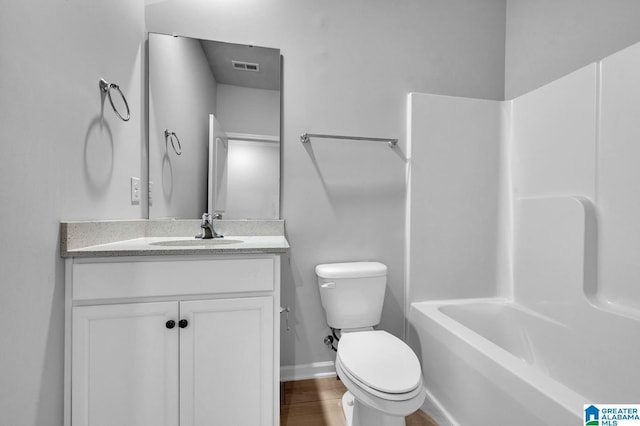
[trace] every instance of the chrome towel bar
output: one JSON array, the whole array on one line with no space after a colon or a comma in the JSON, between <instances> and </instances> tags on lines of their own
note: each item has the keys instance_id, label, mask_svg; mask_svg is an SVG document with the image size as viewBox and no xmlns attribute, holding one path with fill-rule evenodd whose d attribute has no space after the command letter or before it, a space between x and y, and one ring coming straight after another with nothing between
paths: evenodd
<instances>
[{"instance_id":1,"label":"chrome towel bar","mask_svg":"<svg viewBox=\"0 0 640 426\"><path fill-rule=\"evenodd\" d=\"M398 139L390 138L377 138L367 137L351 136L333 135L317 134L303 133L300 137L300 141L303 143L309 143L311 138L321 138L330 139L349 140L366 141L379 142L384 142L388 143L391 148L395 147L397 145Z\"/></svg>"}]
</instances>

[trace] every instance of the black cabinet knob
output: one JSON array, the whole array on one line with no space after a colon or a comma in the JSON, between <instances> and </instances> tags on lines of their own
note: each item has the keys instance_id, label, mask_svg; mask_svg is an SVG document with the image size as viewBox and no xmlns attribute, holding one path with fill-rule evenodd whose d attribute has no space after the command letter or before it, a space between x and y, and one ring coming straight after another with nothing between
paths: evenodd
<instances>
[{"instance_id":1,"label":"black cabinet knob","mask_svg":"<svg viewBox=\"0 0 640 426\"><path fill-rule=\"evenodd\" d=\"M174 328L176 324L174 320L168 320L165 325L166 325L166 328L171 329L173 329Z\"/></svg>"},{"instance_id":2,"label":"black cabinet knob","mask_svg":"<svg viewBox=\"0 0 640 426\"><path fill-rule=\"evenodd\" d=\"M178 322L180 328L186 328L188 325L188 320L184 319L183 319L179 321L179 324Z\"/></svg>"}]
</instances>

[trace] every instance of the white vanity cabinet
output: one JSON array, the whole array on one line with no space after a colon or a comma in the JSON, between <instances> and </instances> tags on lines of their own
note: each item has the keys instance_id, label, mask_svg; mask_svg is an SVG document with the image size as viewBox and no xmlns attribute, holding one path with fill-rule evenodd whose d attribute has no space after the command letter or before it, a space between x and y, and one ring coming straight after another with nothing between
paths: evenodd
<instances>
[{"instance_id":1,"label":"white vanity cabinet","mask_svg":"<svg viewBox=\"0 0 640 426\"><path fill-rule=\"evenodd\" d=\"M156 302L73 307L72 316L71 387L72 425L115 425L119 424L156 425L178 425L179 373L178 367L179 353L179 334L176 326L174 330L166 329L165 322L178 315L177 302Z\"/></svg>"},{"instance_id":2,"label":"white vanity cabinet","mask_svg":"<svg viewBox=\"0 0 640 426\"><path fill-rule=\"evenodd\" d=\"M155 256L67 259L66 426L130 425L141 426L275 425L279 423L279 310L280 261L279 255Z\"/></svg>"}]
</instances>

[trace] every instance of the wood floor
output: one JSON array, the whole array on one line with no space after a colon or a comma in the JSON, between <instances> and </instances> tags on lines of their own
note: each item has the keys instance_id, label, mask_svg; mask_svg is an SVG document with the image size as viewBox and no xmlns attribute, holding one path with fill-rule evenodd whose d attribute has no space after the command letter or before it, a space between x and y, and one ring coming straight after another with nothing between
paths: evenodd
<instances>
[{"instance_id":1,"label":"wood floor","mask_svg":"<svg viewBox=\"0 0 640 426\"><path fill-rule=\"evenodd\" d=\"M280 414L281 426L346 426L341 404L341 399L346 390L341 381L335 377L295 381L281 383L281 401ZM437 423L421 410L407 417L406 426L437 426Z\"/></svg>"}]
</instances>

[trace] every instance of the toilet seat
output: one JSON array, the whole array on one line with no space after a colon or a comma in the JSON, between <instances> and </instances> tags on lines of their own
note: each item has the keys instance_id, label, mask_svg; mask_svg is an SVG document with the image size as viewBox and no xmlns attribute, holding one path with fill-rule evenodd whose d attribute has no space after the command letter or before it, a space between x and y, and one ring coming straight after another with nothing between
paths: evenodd
<instances>
[{"instance_id":1,"label":"toilet seat","mask_svg":"<svg viewBox=\"0 0 640 426\"><path fill-rule=\"evenodd\" d=\"M350 333L344 333L339 342L336 363L345 375L362 389L379 398L393 401L408 400L421 393L422 383L421 367L416 355L406 343L391 334L381 330L373 330Z\"/></svg>"},{"instance_id":2,"label":"toilet seat","mask_svg":"<svg viewBox=\"0 0 640 426\"><path fill-rule=\"evenodd\" d=\"M402 418L402 424L404 424L404 417L414 412L422 406L426 396L426 388L422 384L415 390L411 392L412 395L409 399L395 400L388 399L394 394L387 394L382 397L378 396L365 387L360 383L353 381L342 367L338 360L336 363L336 371L338 375L347 389L355 398L355 400L374 410L379 411L387 415L398 416Z\"/></svg>"},{"instance_id":3,"label":"toilet seat","mask_svg":"<svg viewBox=\"0 0 640 426\"><path fill-rule=\"evenodd\" d=\"M336 370L341 370L339 376L346 382L347 379L363 391L374 397L391 402L400 402L412 399L422 392L422 378L421 378L418 386L411 391L404 393L388 393L382 392L367 385L356 378L349 373L340 362L339 357L336 360Z\"/></svg>"}]
</instances>

